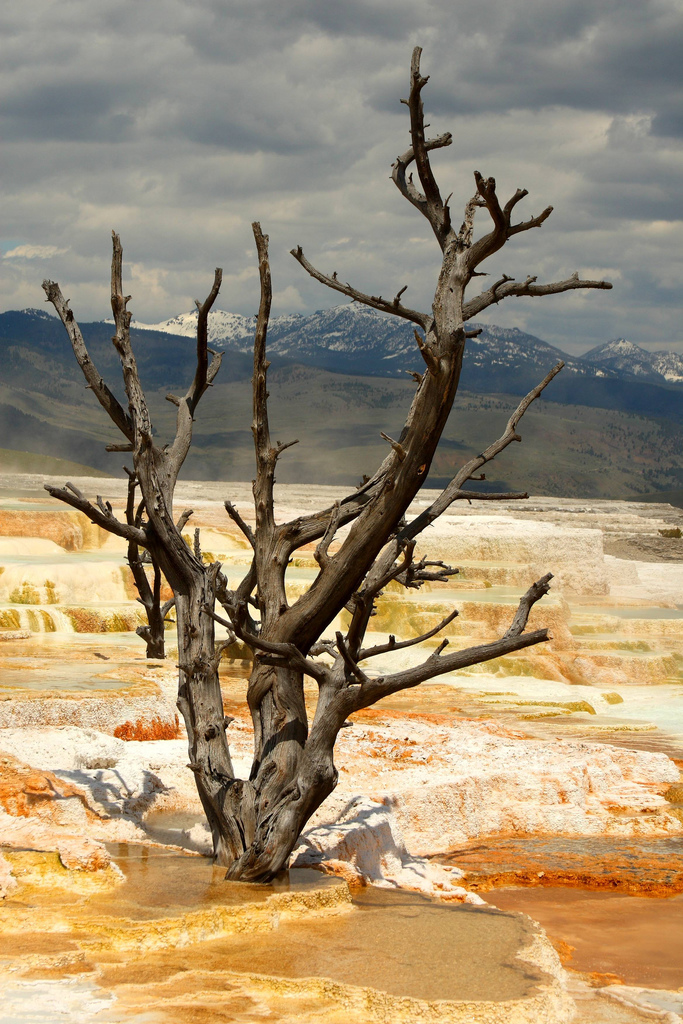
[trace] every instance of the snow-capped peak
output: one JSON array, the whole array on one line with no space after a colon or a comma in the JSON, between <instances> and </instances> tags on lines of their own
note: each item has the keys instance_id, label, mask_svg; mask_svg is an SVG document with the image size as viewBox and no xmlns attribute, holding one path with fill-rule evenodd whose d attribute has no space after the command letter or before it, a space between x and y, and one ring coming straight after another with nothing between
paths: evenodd
<instances>
[{"instance_id":1,"label":"snow-capped peak","mask_svg":"<svg viewBox=\"0 0 683 1024\"><path fill-rule=\"evenodd\" d=\"M253 335L256 318L220 310L216 310L209 313L208 330L209 342L217 344L249 337ZM198 316L196 309L155 324L149 324L133 321L132 326L138 330L153 330L159 332L191 337L196 335Z\"/></svg>"},{"instance_id":2,"label":"snow-capped peak","mask_svg":"<svg viewBox=\"0 0 683 1024\"><path fill-rule=\"evenodd\" d=\"M650 352L622 337L610 341L589 351L582 357L585 361L634 376L649 379L654 381L663 379L672 383L683 382L683 357L673 352L662 351Z\"/></svg>"}]
</instances>

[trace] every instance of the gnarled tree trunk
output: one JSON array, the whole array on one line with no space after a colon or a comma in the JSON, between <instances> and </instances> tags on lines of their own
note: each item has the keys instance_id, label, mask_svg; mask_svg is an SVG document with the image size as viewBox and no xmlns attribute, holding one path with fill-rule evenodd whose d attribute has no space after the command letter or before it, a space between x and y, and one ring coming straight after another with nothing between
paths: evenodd
<instances>
[{"instance_id":1,"label":"gnarled tree trunk","mask_svg":"<svg viewBox=\"0 0 683 1024\"><path fill-rule=\"evenodd\" d=\"M520 402L501 436L463 467L426 510L409 522L405 512L425 481L457 391L470 318L506 297L554 294L578 288L609 288L607 282L572 278L540 286L532 276L519 283L505 276L471 299L465 293L482 263L516 234L540 227L553 209L514 224L513 211L527 193L520 189L501 207L494 179L475 174L476 193L466 206L462 226L456 232L430 165L429 152L451 145L451 134L425 139L421 93L427 81L420 73L420 48L412 54L409 100L411 147L394 161L392 177L401 194L428 220L443 255L431 312L425 314L402 303L403 287L391 301L376 297L317 270L297 247L292 254L311 276L347 297L412 322L417 345L425 364L402 432L396 440L381 434L390 447L375 474L333 507L284 523L276 523L273 492L276 461L293 442L272 445L268 423L266 338L272 293L266 236L253 224L262 290L254 344L253 423L256 463L253 529L229 501L225 509L254 550L250 569L236 588L231 590L219 564L204 565L199 547L191 551L180 533L191 510L174 519L173 496L178 473L189 450L196 406L220 367L220 356L208 351L206 322L222 281L218 270L208 299L198 307L196 378L184 397L167 396L178 408L176 435L170 446L157 446L129 339L130 315L122 286L122 251L116 235L112 265L112 306L116 328L114 343L120 356L129 407L124 411L91 362L79 329L57 284L44 282L45 292L61 317L89 386L127 441L114 449L133 453L125 524L99 496L95 505L71 485L46 489L129 542L129 550L145 549L174 592L180 670L178 704L187 729L190 764L213 837L214 857L233 879L266 881L282 870L305 824L336 785L333 745L347 716L389 695L438 676L546 641L546 629L525 631L532 606L549 590L550 573L531 586L521 600L508 630L497 640L445 654L446 640L418 666L385 675L372 673L372 659L432 638L457 615L455 610L425 635L363 646L376 601L391 581L416 589L426 581L446 581L458 570L415 555L418 535L458 499L526 498L526 493L484 494L466 488L482 469L519 436L517 429L524 412L563 367L558 365ZM249 779L236 779L230 756L218 672L221 652L238 638L252 649L254 662L246 696L254 728L254 759ZM314 542L319 573L307 592L292 602L284 589L287 565L295 551ZM309 725L304 699L304 678L318 684L318 701ZM480 208L490 216L491 230L475 240L474 219ZM343 608L351 620L345 633L324 635ZM227 640L215 643L215 621L227 628ZM406 173L414 162L420 187ZM142 495L136 511L133 497L136 486Z\"/></svg>"}]
</instances>

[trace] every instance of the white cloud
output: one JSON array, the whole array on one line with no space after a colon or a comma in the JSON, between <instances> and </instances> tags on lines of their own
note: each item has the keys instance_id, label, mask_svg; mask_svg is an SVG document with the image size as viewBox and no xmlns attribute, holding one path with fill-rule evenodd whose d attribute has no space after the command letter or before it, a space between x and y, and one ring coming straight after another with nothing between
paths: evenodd
<instances>
[{"instance_id":1,"label":"white cloud","mask_svg":"<svg viewBox=\"0 0 683 1024\"><path fill-rule=\"evenodd\" d=\"M4 259L47 259L67 253L68 249L59 247L52 245L37 245L25 244L16 247L4 253Z\"/></svg>"}]
</instances>

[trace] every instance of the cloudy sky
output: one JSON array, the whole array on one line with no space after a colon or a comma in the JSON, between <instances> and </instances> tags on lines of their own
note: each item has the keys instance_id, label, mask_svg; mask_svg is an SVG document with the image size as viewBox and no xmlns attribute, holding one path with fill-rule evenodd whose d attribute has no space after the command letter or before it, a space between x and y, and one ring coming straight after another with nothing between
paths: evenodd
<instances>
[{"instance_id":1,"label":"cloudy sky","mask_svg":"<svg viewBox=\"0 0 683 1024\"><path fill-rule=\"evenodd\" d=\"M276 313L306 312L338 304L340 298L307 278L287 251L299 242L313 263L375 293L392 294L407 283L409 304L428 309L440 255L427 223L401 198L388 177L391 161L407 145L407 84L411 48L423 46L423 71L432 76L423 96L433 132L453 131L454 144L434 161L443 192L457 209L473 193L473 169L496 177L502 198L525 186L524 218L552 203L556 211L541 229L516 238L485 267L490 273L556 279L574 271L611 278L615 290L538 299L510 299L488 315L489 322L526 329L574 353L623 335L645 347L682 349L683 0L381 0L28 0L3 6L0 18L1 235L0 311L42 305L41 279L58 279L81 320L107 317L109 231L122 233L133 314L142 322L156 322L190 308L209 289L215 265L225 268L219 307L248 314L257 308L257 280L250 221L258 218L271 238Z\"/></svg>"}]
</instances>

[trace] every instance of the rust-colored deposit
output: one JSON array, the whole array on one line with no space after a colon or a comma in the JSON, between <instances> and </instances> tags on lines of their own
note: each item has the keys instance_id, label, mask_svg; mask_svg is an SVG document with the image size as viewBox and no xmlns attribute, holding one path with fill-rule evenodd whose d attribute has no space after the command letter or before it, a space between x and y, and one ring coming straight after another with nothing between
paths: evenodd
<instances>
[{"instance_id":1,"label":"rust-colored deposit","mask_svg":"<svg viewBox=\"0 0 683 1024\"><path fill-rule=\"evenodd\" d=\"M134 722L126 721L115 728L113 735L117 738L127 741L136 741L167 740L180 738L180 726L177 714L173 721L164 721L158 716L148 719L141 717Z\"/></svg>"},{"instance_id":2,"label":"rust-colored deposit","mask_svg":"<svg viewBox=\"0 0 683 1024\"><path fill-rule=\"evenodd\" d=\"M641 839L634 840L618 837L560 838L510 838L467 846L436 858L439 862L456 865L467 873L461 882L468 889L483 892L510 886L521 887L558 886L580 888L586 890L619 892L652 897L666 897L683 892L683 838Z\"/></svg>"},{"instance_id":3,"label":"rust-colored deposit","mask_svg":"<svg viewBox=\"0 0 683 1024\"><path fill-rule=\"evenodd\" d=\"M0 805L8 813L14 816L48 818L53 817L54 800L75 798L82 803L89 817L95 818L94 814L88 809L83 792L78 788L67 782L61 780L51 772L32 768L8 754L0 752Z\"/></svg>"}]
</instances>

